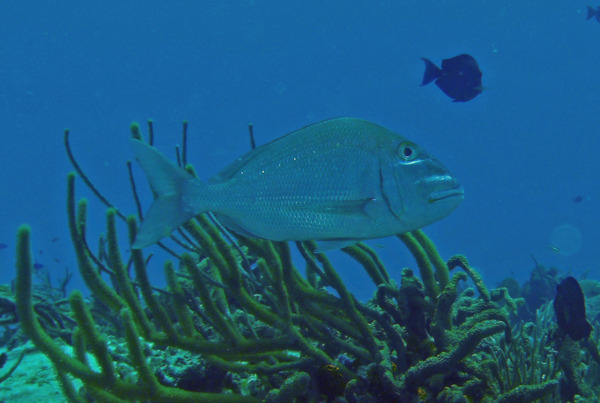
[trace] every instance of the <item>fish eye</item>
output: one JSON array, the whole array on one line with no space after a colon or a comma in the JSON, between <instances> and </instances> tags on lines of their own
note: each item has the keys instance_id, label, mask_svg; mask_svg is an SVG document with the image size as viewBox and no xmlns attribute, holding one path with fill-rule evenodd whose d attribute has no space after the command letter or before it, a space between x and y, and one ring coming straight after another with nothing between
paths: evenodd
<instances>
[{"instance_id":1,"label":"fish eye","mask_svg":"<svg viewBox=\"0 0 600 403\"><path fill-rule=\"evenodd\" d=\"M398 149L398 153L401 158L406 161L412 161L416 159L418 154L414 144L413 144L409 142L404 142L400 144Z\"/></svg>"}]
</instances>

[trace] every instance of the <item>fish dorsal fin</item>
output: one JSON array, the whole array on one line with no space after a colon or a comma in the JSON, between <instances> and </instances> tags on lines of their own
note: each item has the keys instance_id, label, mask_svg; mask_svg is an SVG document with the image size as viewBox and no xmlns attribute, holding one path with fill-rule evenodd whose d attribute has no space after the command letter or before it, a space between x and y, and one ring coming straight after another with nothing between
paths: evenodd
<instances>
[{"instance_id":1,"label":"fish dorsal fin","mask_svg":"<svg viewBox=\"0 0 600 403\"><path fill-rule=\"evenodd\" d=\"M265 146L261 146L243 155L231 163L207 181L212 184L216 184L225 182L233 177L239 173L249 162L258 157L265 151Z\"/></svg>"},{"instance_id":2,"label":"fish dorsal fin","mask_svg":"<svg viewBox=\"0 0 600 403\"><path fill-rule=\"evenodd\" d=\"M457 56L450 58L442 60L442 69L445 70L450 69L450 70L463 68L468 65L472 65L476 63L473 57L467 54L462 54Z\"/></svg>"},{"instance_id":3,"label":"fish dorsal fin","mask_svg":"<svg viewBox=\"0 0 600 403\"><path fill-rule=\"evenodd\" d=\"M236 159L207 181L212 184L216 184L223 183L237 176L248 167L253 167L257 169L261 162L269 163L272 159L272 153L281 148L288 149L291 147L296 147L296 143L310 143L315 136L319 137L324 135L332 125L342 125L349 130L359 131L372 130L381 130L381 127L370 122L355 118L345 117L337 117L309 125L280 137L262 145L248 152Z\"/></svg>"}]
</instances>

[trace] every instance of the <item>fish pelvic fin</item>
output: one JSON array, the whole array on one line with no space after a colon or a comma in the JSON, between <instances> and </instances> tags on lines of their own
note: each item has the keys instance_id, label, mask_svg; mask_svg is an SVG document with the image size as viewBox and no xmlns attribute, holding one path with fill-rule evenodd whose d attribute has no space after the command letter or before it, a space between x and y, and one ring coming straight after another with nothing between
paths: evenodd
<instances>
[{"instance_id":1,"label":"fish pelvic fin","mask_svg":"<svg viewBox=\"0 0 600 403\"><path fill-rule=\"evenodd\" d=\"M426 67L422 83L421 85L423 86L428 84L438 78L441 77L442 71L441 69L437 67L434 63L429 60L425 58L421 58L425 63Z\"/></svg>"},{"instance_id":2,"label":"fish pelvic fin","mask_svg":"<svg viewBox=\"0 0 600 403\"><path fill-rule=\"evenodd\" d=\"M155 199L146 214L132 246L135 250L149 246L170 235L172 231L199 213L206 211L201 200L207 200L203 197L208 186L195 178L187 172L173 163L157 150L151 146L137 139L132 139L131 142L136 159L145 173L154 194Z\"/></svg>"}]
</instances>

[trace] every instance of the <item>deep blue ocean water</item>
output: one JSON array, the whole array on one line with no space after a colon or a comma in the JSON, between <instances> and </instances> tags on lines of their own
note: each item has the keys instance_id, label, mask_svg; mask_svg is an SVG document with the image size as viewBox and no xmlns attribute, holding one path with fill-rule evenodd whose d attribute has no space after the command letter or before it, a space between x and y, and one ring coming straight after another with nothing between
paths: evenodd
<instances>
[{"instance_id":1,"label":"deep blue ocean water","mask_svg":"<svg viewBox=\"0 0 600 403\"><path fill-rule=\"evenodd\" d=\"M71 169L62 145L63 129L71 128L72 146L83 168L104 194L126 213L134 213L125 162L133 157L128 142L130 122L154 119L158 148L174 158L174 145L180 143L181 121L190 120L189 158L202 178L208 178L249 148L247 125L252 122L259 145L310 123L337 116L353 116L371 120L407 136L429 150L456 175L465 189L466 199L453 214L425 229L445 257L464 252L491 287L508 275L524 281L533 267L533 259L577 276L600 279L599 243L600 159L600 22L586 19L586 2L560 0L551 2L431 1L255 1L122 1L86 2L64 1L14 2L3 4L0 19L0 239L0 283L13 279L15 231L22 222L32 224L35 259L59 278L66 267L77 270L67 231L65 207L65 175ZM484 92L468 103L453 103L434 85L420 87L424 66L420 56L436 62L462 53L474 55L483 71ZM402 267L417 267L397 238L368 242L379 251L392 275L399 279ZM349 286L363 300L374 291L364 272L338 252L329 252ZM104 227L104 208L78 180L78 195L90 198L89 239L95 240ZM135 170L146 207L152 199L139 169ZM156 284L162 283L162 264L155 260Z\"/></svg>"}]
</instances>

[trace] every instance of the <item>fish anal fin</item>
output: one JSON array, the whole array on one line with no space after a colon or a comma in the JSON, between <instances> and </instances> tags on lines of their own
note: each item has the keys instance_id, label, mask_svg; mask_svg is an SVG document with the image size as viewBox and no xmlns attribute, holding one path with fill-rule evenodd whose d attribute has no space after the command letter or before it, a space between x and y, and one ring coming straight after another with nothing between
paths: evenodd
<instances>
[{"instance_id":1,"label":"fish anal fin","mask_svg":"<svg viewBox=\"0 0 600 403\"><path fill-rule=\"evenodd\" d=\"M335 239L329 240L317 241L317 248L313 251L316 253L321 253L327 251L341 249L346 247L351 246L361 241L361 239Z\"/></svg>"}]
</instances>

